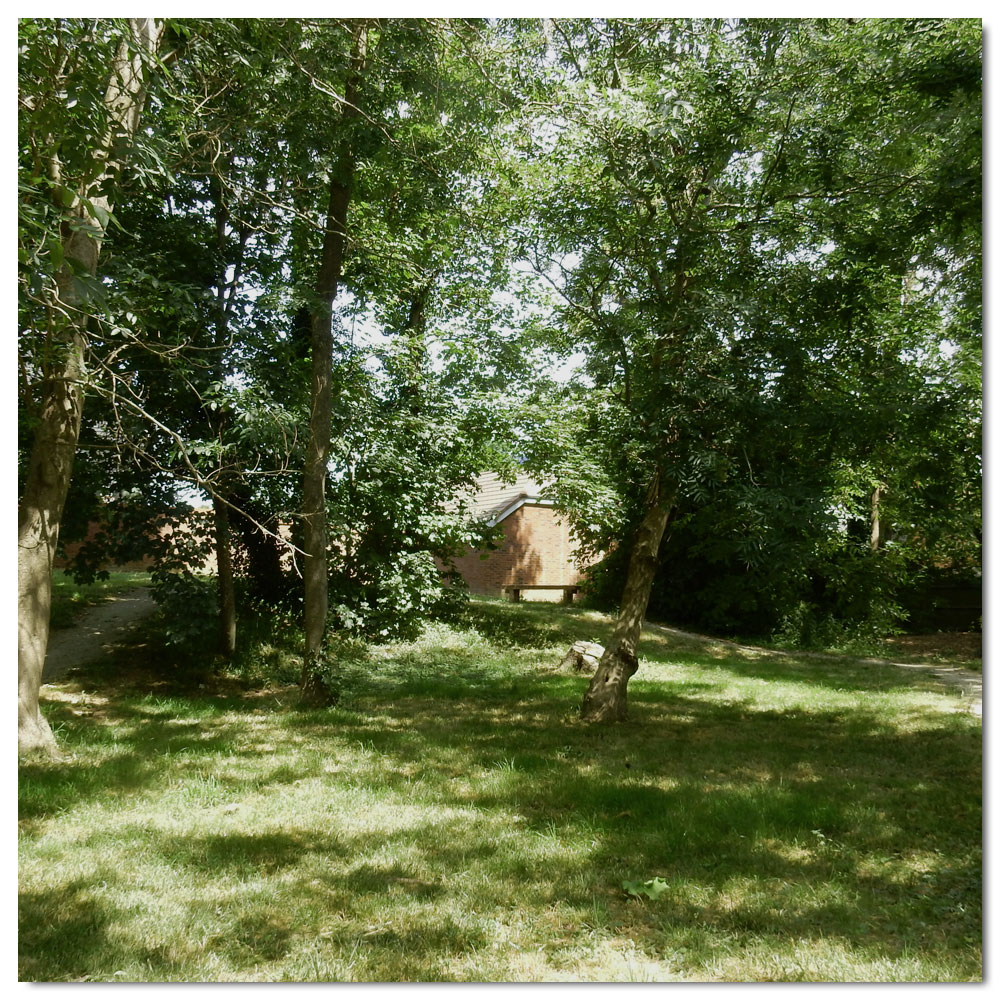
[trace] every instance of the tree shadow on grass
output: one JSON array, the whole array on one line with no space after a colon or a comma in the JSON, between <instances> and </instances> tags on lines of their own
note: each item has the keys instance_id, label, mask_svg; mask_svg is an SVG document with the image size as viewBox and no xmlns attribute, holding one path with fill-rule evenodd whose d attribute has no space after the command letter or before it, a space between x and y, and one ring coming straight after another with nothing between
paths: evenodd
<instances>
[{"instance_id":1,"label":"tree shadow on grass","mask_svg":"<svg viewBox=\"0 0 1000 1000\"><path fill-rule=\"evenodd\" d=\"M633 690L631 723L615 727L585 726L570 716L585 683L581 677L552 673L526 678L480 676L464 686L454 677L444 687L392 681L358 693L356 710L277 713L268 724L348 764L332 774L310 766L309 775L349 802L355 788L363 811L373 794L411 807L410 819L376 833L348 813L342 823L291 832L269 829L186 835L136 829L136 839L195 880L281 883L281 898L296 911L293 924L268 909L268 887L215 918L203 888L187 904L215 925L215 946L237 965L261 958L279 964L310 935L342 950L357 949L359 978L449 978L448 956L470 955L490 944L494 921L528 913L540 922L557 911L578 937L598 898L607 911L600 933L624 935L652 955L676 946L694 926L706 941L806 938L842 942L859 954L896 956L917 950L969 965L969 945L979 926L980 730L968 719L937 718L927 727L907 731L858 706L843 710L767 709L700 698L689 688L652 681ZM47 782L47 793L28 800L34 816L44 817L84 799L156 785L166 757L187 752L208 767L216 754L259 765L267 756L238 739L233 722L178 721L141 703L125 701L106 710L125 754L90 768L82 761L39 769L28 783ZM128 918L99 905L86 916L86 887L72 883L66 907L55 914L83 955L55 968L62 978L84 974L108 925ZM290 783L304 772L282 766L245 781L219 769L219 780L230 794ZM26 948L57 949L60 940L33 925L50 918L42 898L23 901ZM670 890L658 901L627 899L621 882L663 877ZM93 719L79 721L81 747L101 744L110 731ZM168 956L150 953L151 968L177 973ZM189 703L192 714L222 701ZM789 679L779 663L774 679ZM759 677L760 660L746 665Z\"/></svg>"},{"instance_id":2,"label":"tree shadow on grass","mask_svg":"<svg viewBox=\"0 0 1000 1000\"><path fill-rule=\"evenodd\" d=\"M881 693L912 689L940 690L940 684L931 676L900 668L876 659L860 657L813 657L791 653L760 653L707 642L695 645L693 640L676 639L647 631L643 636L640 648L640 662L656 670L673 665L701 669L721 669L740 677L771 681L804 683L821 688L845 691L877 691ZM635 681L641 681L643 675L641 666Z\"/></svg>"},{"instance_id":3,"label":"tree shadow on grass","mask_svg":"<svg viewBox=\"0 0 1000 1000\"><path fill-rule=\"evenodd\" d=\"M281 875L282 898L295 908L295 934L323 937L343 950L363 942L364 959L359 979L450 979L441 955L467 955L491 944L494 921L532 912L540 919L558 912L572 934L579 934L599 898L605 911L604 932L627 935L637 947L654 955L695 926L704 937L759 939L762 935L836 941L873 957L899 955L916 947L946 955L962 950L962 934L976 933L976 917L958 918L956 906L976 900L976 858L951 854L914 885L890 867L880 874L870 859L912 842L890 830L852 846L855 802L840 789L771 782L750 790L682 785L669 788L576 773L571 768L511 774L504 789L441 797L467 813L444 822L421 819L373 837L372 832L223 834L181 839L150 834L146 843L174 864L226 879L251 879L255 871ZM245 936L219 935L218 947L240 962L250 930L272 944L260 957L277 959L293 946L251 900L250 914L235 910L228 918L249 929ZM670 890L657 902L625 898L621 880L665 877ZM369 861L374 846L382 855L402 854L409 861ZM502 828L519 814L526 822L515 836ZM943 927L956 936L950 946L940 933ZM900 789L900 794L919 797L919 788ZM565 849L552 849L553 831ZM470 898L467 878L477 885ZM826 832L808 828L820 822Z\"/></svg>"},{"instance_id":4,"label":"tree shadow on grass","mask_svg":"<svg viewBox=\"0 0 1000 1000\"><path fill-rule=\"evenodd\" d=\"M511 648L537 649L563 645L568 646L582 638L589 638L595 630L610 629L611 622L594 622L587 610L564 606L559 608L558 616L554 618L551 604L540 602L533 607L531 603L477 602L469 604L462 621L498 648Z\"/></svg>"},{"instance_id":5,"label":"tree shadow on grass","mask_svg":"<svg viewBox=\"0 0 1000 1000\"><path fill-rule=\"evenodd\" d=\"M786 917L751 899L738 915L712 919L720 929L750 920L789 934L807 925L864 945L872 911L887 925L889 908L897 907L898 941L932 946L943 927L942 916L962 896L968 907L957 921L973 933L977 925L980 732L972 725L912 732L898 731L874 714L857 711L758 710L746 705L725 705L674 696L640 704L634 722L621 728L553 727L553 706L514 704L505 727L469 702L459 707L462 722L436 720L423 703L397 706L399 722L407 718L411 726L359 727L365 740L382 758L378 771L390 787L415 764L462 764L468 773L507 760L507 781L461 783L442 802L481 811L523 815L529 833L555 829L591 845L585 850L595 886L612 893L622 880L671 873L722 893L725 882L741 879L854 885L858 898L844 890L841 901L793 906ZM908 872L887 860L910 856L935 859L916 886L919 866ZM521 878L558 875L546 862L539 870L520 863L511 872ZM562 896L574 905L584 905L587 892Z\"/></svg>"},{"instance_id":6,"label":"tree shadow on grass","mask_svg":"<svg viewBox=\"0 0 1000 1000\"><path fill-rule=\"evenodd\" d=\"M21 960L19 979L23 981L55 981L83 975L92 967L94 957L105 947L105 933L108 922L114 917L91 898L92 885L84 880L77 880L61 886L58 902L48 893L20 892L19 897L19 945ZM60 954L73 955L72 961L65 965L52 958Z\"/></svg>"},{"instance_id":7,"label":"tree shadow on grass","mask_svg":"<svg viewBox=\"0 0 1000 1000\"><path fill-rule=\"evenodd\" d=\"M314 852L338 853L342 846L338 839L327 834L311 834L308 838L302 835L271 831L248 833L229 831L224 833L175 836L161 835L154 838L157 850L174 864L188 868L196 873L242 877L274 874L298 864L304 855ZM137 835L145 839L149 836L147 831L137 831Z\"/></svg>"},{"instance_id":8,"label":"tree shadow on grass","mask_svg":"<svg viewBox=\"0 0 1000 1000\"><path fill-rule=\"evenodd\" d=\"M123 939L116 929L128 926L131 915L109 902L99 888L120 878L122 873L107 868L95 879L77 879L60 887L58 895L47 892L19 892L19 981L42 982L93 980L111 981L115 979L115 971L127 963L157 971L159 978L172 978L182 973L183 965L172 956L169 948Z\"/></svg>"},{"instance_id":9,"label":"tree shadow on grass","mask_svg":"<svg viewBox=\"0 0 1000 1000\"><path fill-rule=\"evenodd\" d=\"M175 718L169 709L149 708L144 699L124 696L103 707L99 717L81 715L67 702L48 702L45 715L61 737L61 760L32 760L21 764L19 772L19 814L23 830L30 830L33 824L86 801L113 796L126 798L154 786L179 756L193 763L249 752L237 749L245 745L245 736L237 722L224 723L205 710L213 706L211 699L174 702L186 717ZM272 772L259 773L247 784L257 788L264 784L292 782L301 776L298 772L279 767ZM214 707L223 708L226 703L216 701ZM241 784L229 778L229 785Z\"/></svg>"}]
</instances>

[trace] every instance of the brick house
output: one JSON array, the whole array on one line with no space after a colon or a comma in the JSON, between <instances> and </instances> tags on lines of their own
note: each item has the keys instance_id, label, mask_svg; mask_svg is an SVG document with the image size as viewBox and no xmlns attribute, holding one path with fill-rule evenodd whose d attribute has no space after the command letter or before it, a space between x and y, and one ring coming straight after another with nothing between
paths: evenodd
<instances>
[{"instance_id":1,"label":"brick house","mask_svg":"<svg viewBox=\"0 0 1000 1000\"><path fill-rule=\"evenodd\" d=\"M455 560L455 565L473 593L501 597L505 586L537 587L547 585L560 588L581 582L583 568L578 562L576 542L571 538L568 524L558 518L551 500L544 499L539 484L522 475L512 484L503 483L494 473L479 476L472 506L473 514L502 529L504 538L498 550L469 551ZM559 600L564 596L561 589L530 591L533 600Z\"/></svg>"}]
</instances>

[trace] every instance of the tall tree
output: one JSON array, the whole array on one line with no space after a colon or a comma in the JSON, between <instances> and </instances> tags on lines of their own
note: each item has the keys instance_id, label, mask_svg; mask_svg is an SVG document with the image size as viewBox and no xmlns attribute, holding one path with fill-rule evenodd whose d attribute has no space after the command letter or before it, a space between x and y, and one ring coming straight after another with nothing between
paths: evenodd
<instances>
[{"instance_id":1,"label":"tall tree","mask_svg":"<svg viewBox=\"0 0 1000 1000\"><path fill-rule=\"evenodd\" d=\"M857 261L858 219L876 217L880 207L905 205L921 195L934 106L884 89L884 76L898 66L901 36L907 58L921 48L909 25L824 21L622 20L550 21L550 52L540 71L549 75L551 96L531 107L519 152L527 211L522 245L563 300L559 314L571 348L585 353L597 432L634 525L616 633L584 699L582 716L595 721L625 718L627 678L635 671L634 649L654 578L652 567L672 505L700 503L742 458L743 413L783 373L774 360L775 339L799 340L809 360L852 364L876 331L883 270L904 267L915 247L913 229L901 225L879 243L878 267ZM794 318L786 298L796 285L801 302L833 295L838 307L812 310L811 327ZM868 399L879 390L875 377L853 380ZM940 44L946 51L965 31L958 27Z\"/></svg>"},{"instance_id":2,"label":"tall tree","mask_svg":"<svg viewBox=\"0 0 1000 1000\"><path fill-rule=\"evenodd\" d=\"M19 699L18 734L20 750L53 750L53 736L37 704L48 638L52 566L78 438L83 404L88 319L92 313L100 243L110 220L116 180L139 127L151 63L163 28L155 19L133 19L92 28L60 21L27 25L23 33L22 68L21 117L26 137L22 139L22 169L27 172L26 191L36 196L46 191L59 209L59 235L47 247L54 274L45 291L50 356L46 359L30 461L20 502L18 527ZM25 214L39 218L38 206L25 199ZM30 250L22 245L22 259L30 259ZM75 116L71 109L83 105L83 112Z\"/></svg>"},{"instance_id":3,"label":"tall tree","mask_svg":"<svg viewBox=\"0 0 1000 1000\"><path fill-rule=\"evenodd\" d=\"M328 582L326 485L331 437L332 403L333 307L340 283L347 240L347 220L356 161L356 137L351 126L360 117L360 87L367 60L369 24L359 20L352 29L350 60L343 89L341 120L335 160L331 166L323 238L310 308L311 390L309 429L303 475L302 520L304 535L304 618L305 644L302 681L303 696L309 699L323 698L323 686L319 676L328 611Z\"/></svg>"},{"instance_id":4,"label":"tall tree","mask_svg":"<svg viewBox=\"0 0 1000 1000\"><path fill-rule=\"evenodd\" d=\"M404 21L348 22L351 57L343 67L343 86L320 81L301 56L296 59L317 90L338 95L339 117L329 122L330 147L340 150L330 174L330 189L346 212L346 186L349 181L351 221L341 244L328 240L314 252L323 261L335 250L341 254L338 286L351 293L339 316L380 328L386 349L371 349L364 365L379 367L375 377L356 367L365 351L346 334L337 342L315 339L317 319L322 317L324 339L329 330L318 287L305 297L312 311L313 416L310 442L328 444L332 414L337 447L324 453L323 462L339 464L334 500L338 553L319 566L320 534L334 510L317 509L315 526L308 518L319 503L318 447L310 450L303 501L306 559L307 629L303 685L307 696L322 696L315 669L330 602L320 585L331 573L337 578L339 614L368 629L376 619L405 628L435 603L440 587L432 555L443 557L461 531L440 507L455 486L460 453L471 466L479 437L461 418L449 420L440 409L445 388L431 369L431 340L449 337L429 324L461 316L467 339L497 339L486 327L493 290L504 281L503 241L493 220L480 208L488 178L483 152L496 111L493 102L469 103L469 93L480 93L489 85L466 57L490 51L484 26L452 21ZM326 366L335 346L334 401L319 393L316 364ZM493 358L492 349L481 356L470 352L464 370L484 368ZM371 475L378 497L361 478L363 469ZM454 441L433 442L434 428Z\"/></svg>"}]
</instances>

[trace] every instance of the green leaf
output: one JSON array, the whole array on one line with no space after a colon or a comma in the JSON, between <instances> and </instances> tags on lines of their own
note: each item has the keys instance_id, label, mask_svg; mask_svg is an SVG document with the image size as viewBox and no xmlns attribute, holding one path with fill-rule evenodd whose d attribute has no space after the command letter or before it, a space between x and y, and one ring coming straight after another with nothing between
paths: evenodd
<instances>
[{"instance_id":1,"label":"green leaf","mask_svg":"<svg viewBox=\"0 0 1000 1000\"><path fill-rule=\"evenodd\" d=\"M642 882L630 880L623 880L622 885L623 890L629 895L637 897L644 896L655 902L669 887L667 882L662 878L658 876Z\"/></svg>"},{"instance_id":2,"label":"green leaf","mask_svg":"<svg viewBox=\"0 0 1000 1000\"><path fill-rule=\"evenodd\" d=\"M48 242L48 246L53 268L57 269L62 265L64 258L64 254L62 244L60 240L56 238L51 238Z\"/></svg>"},{"instance_id":3,"label":"green leaf","mask_svg":"<svg viewBox=\"0 0 1000 1000\"><path fill-rule=\"evenodd\" d=\"M82 203L91 217L95 219L103 229L107 229L110 222L113 218L111 214L106 208L87 199L80 198Z\"/></svg>"}]
</instances>

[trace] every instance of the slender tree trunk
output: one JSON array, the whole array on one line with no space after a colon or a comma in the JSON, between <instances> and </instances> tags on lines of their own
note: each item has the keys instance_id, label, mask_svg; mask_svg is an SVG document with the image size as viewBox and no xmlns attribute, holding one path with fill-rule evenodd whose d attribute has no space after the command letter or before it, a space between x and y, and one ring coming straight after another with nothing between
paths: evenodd
<instances>
[{"instance_id":1,"label":"slender tree trunk","mask_svg":"<svg viewBox=\"0 0 1000 1000\"><path fill-rule=\"evenodd\" d=\"M612 722L624 721L627 716L627 683L638 668L637 649L642 626L653 584L659 547L672 510L672 497L663 497L658 485L653 488L651 501L637 534L632 550L618 618L614 631L585 694L580 713L583 721Z\"/></svg>"},{"instance_id":2,"label":"slender tree trunk","mask_svg":"<svg viewBox=\"0 0 1000 1000\"><path fill-rule=\"evenodd\" d=\"M225 352L229 342L229 317L243 260L247 236L243 234L239 244L239 252L233 264L234 275L231 283L227 281L228 235L229 215L224 188L218 175L210 177L210 192L214 206L217 265L215 280L215 346L217 353L215 365L215 376L220 385L225 379ZM213 493L213 503L219 608L219 629L220 653L228 662L235 655L237 640L237 616L231 545L230 515L227 501L231 495L227 490L225 494ZM219 438L220 444L224 449L224 431L228 421L225 413L213 414L208 411L209 421ZM220 483L225 481L224 461L220 459ZM222 161L222 170L232 166L232 156Z\"/></svg>"},{"instance_id":3,"label":"slender tree trunk","mask_svg":"<svg viewBox=\"0 0 1000 1000\"><path fill-rule=\"evenodd\" d=\"M332 409L332 310L340 279L346 243L346 225L355 165L351 124L358 116L358 94L365 63L368 27L366 23L359 23L354 32L351 68L345 88L345 102L342 117L344 132L339 157L330 182L323 246L311 314L311 407L303 477L302 517L304 532L304 621L305 643L301 691L305 701L324 702L329 696L320 676L328 606L327 532L325 490L331 435Z\"/></svg>"},{"instance_id":4,"label":"slender tree trunk","mask_svg":"<svg viewBox=\"0 0 1000 1000\"><path fill-rule=\"evenodd\" d=\"M227 660L231 660L236 651L237 627L236 604L231 549L229 515L228 507L221 497L213 497L219 602L220 652Z\"/></svg>"},{"instance_id":5,"label":"slender tree trunk","mask_svg":"<svg viewBox=\"0 0 1000 1000\"><path fill-rule=\"evenodd\" d=\"M52 331L61 356L43 382L41 404L18 521L18 640L19 700L18 735L19 753L37 750L55 753L55 740L39 708L39 694L49 632L52 567L82 419L84 363L87 341L87 304L67 262L57 276L57 296L61 317L60 328ZM80 198L88 198L97 215L111 211L110 201L101 188L117 166L108 154L117 135L134 136L143 104L143 59L156 49L162 26L152 19L131 19L131 40L122 42L112 68L104 100L113 126L102 147L93 152L99 176L75 193L74 219L63 227L63 258L87 275L95 276L100 243L104 233L103 226L84 206ZM54 156L50 173L61 183L59 162Z\"/></svg>"},{"instance_id":6,"label":"slender tree trunk","mask_svg":"<svg viewBox=\"0 0 1000 1000\"><path fill-rule=\"evenodd\" d=\"M872 551L877 551L881 546L883 538L883 527L880 508L883 489L881 485L875 487L871 495L869 544Z\"/></svg>"},{"instance_id":7,"label":"slender tree trunk","mask_svg":"<svg viewBox=\"0 0 1000 1000\"><path fill-rule=\"evenodd\" d=\"M404 338L407 372L403 393L408 401L408 408L413 416L419 416L423 402L425 371L427 359L426 330L427 326L426 309L435 278L431 277L424 283L414 289L411 294L408 316L400 332Z\"/></svg>"}]
</instances>

